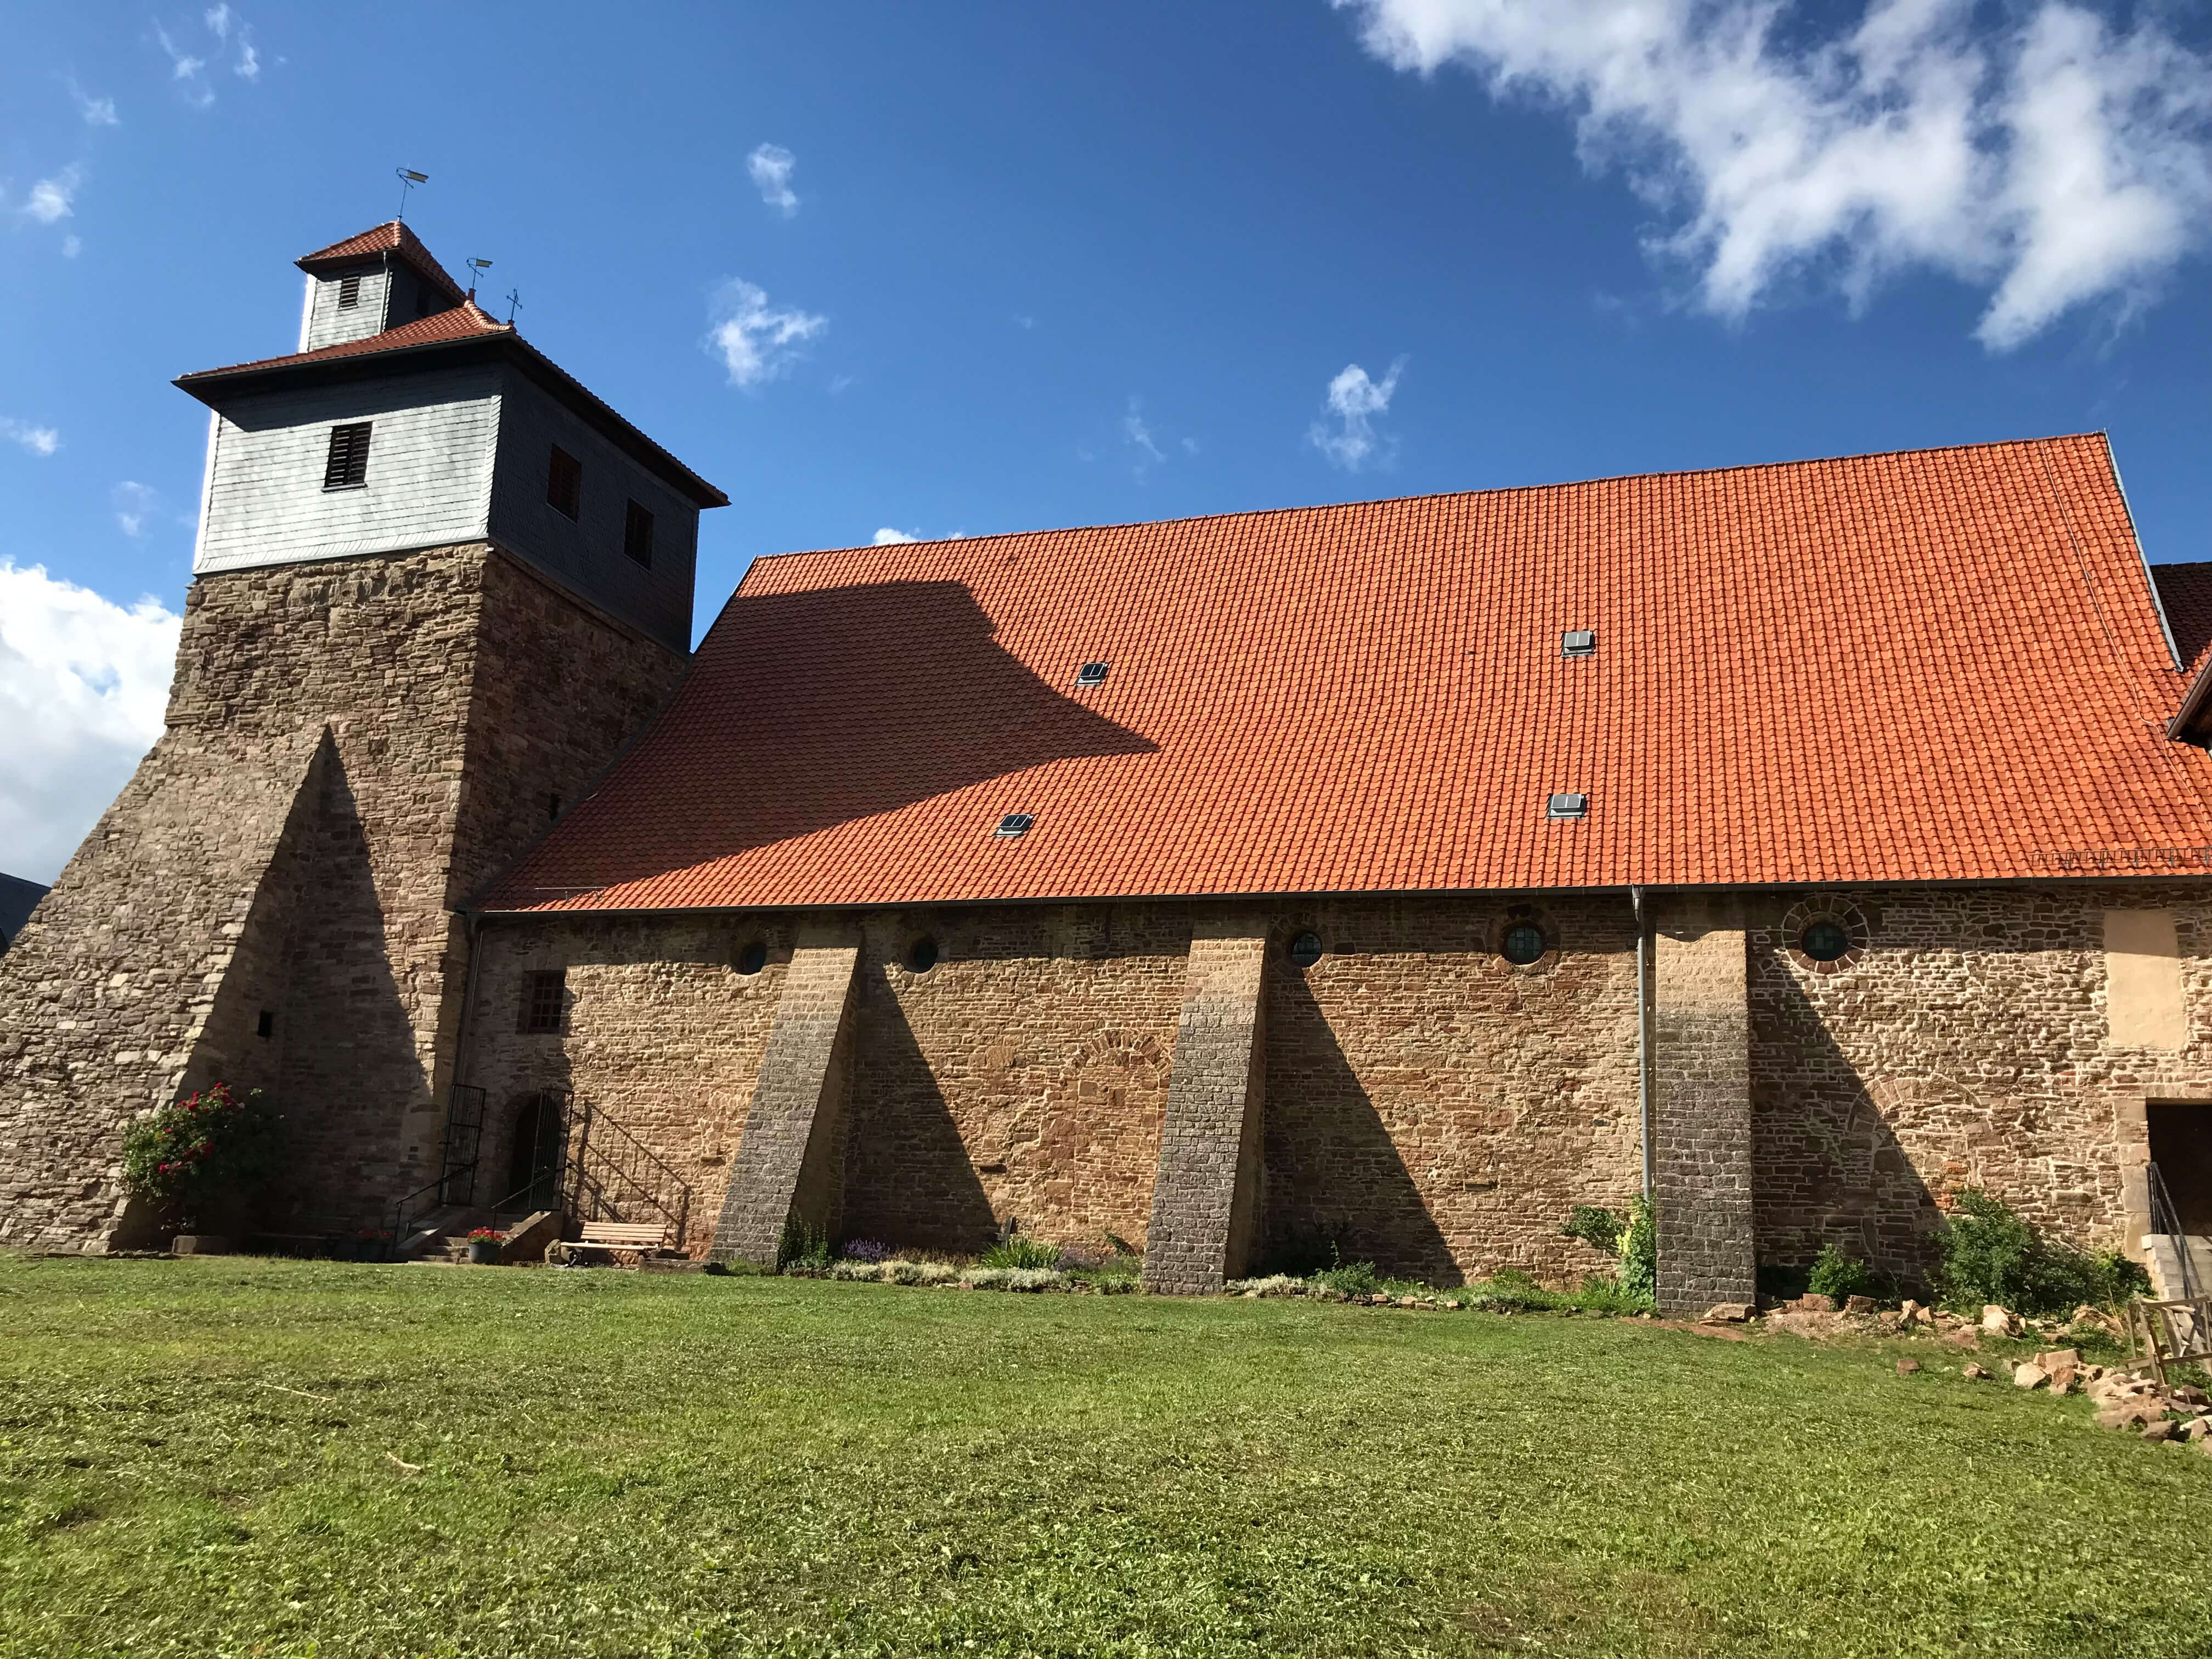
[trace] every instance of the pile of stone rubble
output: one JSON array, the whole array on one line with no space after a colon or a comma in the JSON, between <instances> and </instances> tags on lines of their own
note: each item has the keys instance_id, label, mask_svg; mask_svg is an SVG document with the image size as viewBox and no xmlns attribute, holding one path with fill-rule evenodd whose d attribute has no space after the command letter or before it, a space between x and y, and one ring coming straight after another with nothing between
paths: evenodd
<instances>
[{"instance_id":1,"label":"pile of stone rubble","mask_svg":"<svg viewBox=\"0 0 2212 1659\"><path fill-rule=\"evenodd\" d=\"M1849 1334L1873 1336L1927 1335L1954 1349L1976 1350L1984 1337L2006 1340L2068 1333L2118 1338L2119 1323L2100 1310L2084 1305L2066 1320L2026 1320L2000 1305L1986 1305L1977 1321L1906 1300L1899 1310L1880 1310L1870 1297L1853 1297L1838 1309L1831 1297L1815 1295L1799 1298L1761 1316L1748 1304L1723 1304L1709 1310L1701 1324L1733 1325L1759 1322L1766 1330L1818 1340ZM2082 1392L2097 1406L2096 1421L2100 1427L2136 1432L2148 1442L2189 1443L2212 1456L2212 1395L2195 1386L2174 1382L2162 1385L2137 1369L2084 1363L2079 1348L2062 1347L2040 1352L2008 1367L2015 1387L2059 1395ZM1961 1373L1971 1380L1995 1380L1995 1372L1970 1361ZM1907 1358L1897 1364L1900 1376L1921 1370L1920 1361Z\"/></svg>"}]
</instances>

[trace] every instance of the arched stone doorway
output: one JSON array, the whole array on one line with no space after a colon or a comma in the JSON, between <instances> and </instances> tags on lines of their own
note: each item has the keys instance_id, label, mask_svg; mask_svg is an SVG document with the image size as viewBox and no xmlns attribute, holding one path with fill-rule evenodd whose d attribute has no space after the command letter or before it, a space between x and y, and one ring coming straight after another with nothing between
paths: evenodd
<instances>
[{"instance_id":1,"label":"arched stone doorway","mask_svg":"<svg viewBox=\"0 0 2212 1659\"><path fill-rule=\"evenodd\" d=\"M566 1091L548 1090L525 1095L514 1104L509 1142L509 1158L506 1189L509 1196L501 1202L501 1210L527 1212L558 1207L565 1157L568 1097Z\"/></svg>"}]
</instances>

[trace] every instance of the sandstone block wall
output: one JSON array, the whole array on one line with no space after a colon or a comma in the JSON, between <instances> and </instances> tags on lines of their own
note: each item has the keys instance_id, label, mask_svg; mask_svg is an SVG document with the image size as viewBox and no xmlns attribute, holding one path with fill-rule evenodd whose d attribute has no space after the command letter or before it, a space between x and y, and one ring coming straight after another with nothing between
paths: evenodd
<instances>
[{"instance_id":1,"label":"sandstone block wall","mask_svg":"<svg viewBox=\"0 0 2212 1659\"><path fill-rule=\"evenodd\" d=\"M1756 1294L1750 1025L1747 991L1747 947L1740 901L1675 899L1660 901L1653 919L1651 976L1651 1111L1653 1204L1658 1255L1656 1298L1661 1313L1697 1312L1718 1302L1749 1301Z\"/></svg>"},{"instance_id":2,"label":"sandstone block wall","mask_svg":"<svg viewBox=\"0 0 2212 1659\"><path fill-rule=\"evenodd\" d=\"M817 927L804 933L789 964L763 1056L710 1254L717 1261L775 1265L787 1224L795 1221L812 1231L830 1235L842 1221L844 1125L852 1039L851 1013L858 950L847 931Z\"/></svg>"},{"instance_id":3,"label":"sandstone block wall","mask_svg":"<svg viewBox=\"0 0 2212 1659\"><path fill-rule=\"evenodd\" d=\"M185 1088L217 1080L268 1079L290 1136L293 1173L279 1185L277 1224L310 1228L374 1224L399 1194L436 1176L466 944L456 905L545 823L539 789L580 791L681 671L683 659L587 613L493 550L479 544L399 556L220 573L191 586L163 738L56 884L34 948L0 961L0 1180L12 1187L0 1239L88 1249L128 1241L116 1182L120 1131L131 1117Z\"/></svg>"},{"instance_id":4,"label":"sandstone block wall","mask_svg":"<svg viewBox=\"0 0 2212 1659\"><path fill-rule=\"evenodd\" d=\"M1755 1206L1761 1259L1803 1264L1831 1242L1904 1275L1927 1271L1942 1195L1955 1186L1980 1186L2012 1203L2039 1225L2084 1245L2134 1244L2142 1227L2146 1101L2212 1101L2212 902L2203 883L2007 889L1876 889L1761 897L1749 912ZM2115 908L2168 911L2176 930L2184 1028L2174 1048L2114 1040L2106 918ZM1809 898L1811 908L1854 916L1863 945L1847 963L1822 971L1793 948Z\"/></svg>"},{"instance_id":5,"label":"sandstone block wall","mask_svg":"<svg viewBox=\"0 0 2212 1659\"><path fill-rule=\"evenodd\" d=\"M1263 1181L1261 1161L1265 1082L1264 981L1270 942L1249 917L1197 925L1189 948L1184 1000L1179 1018L1143 1273L1147 1290L1190 1294L1212 1293L1246 1268Z\"/></svg>"},{"instance_id":6,"label":"sandstone block wall","mask_svg":"<svg viewBox=\"0 0 2212 1659\"><path fill-rule=\"evenodd\" d=\"M1606 1262L1559 1230L1575 1203L1624 1206L1640 1188L1633 924L1626 898L1559 896L1541 900L1344 899L1276 909L1278 944L1310 927L1328 953L1301 972L1278 960L1268 978L1263 1267L1284 1251L1332 1240L1346 1261L1371 1260L1388 1271L1445 1282L1510 1267L1571 1284ZM1498 954L1504 927L1522 920L1542 927L1553 946L1538 963L1519 968Z\"/></svg>"}]
</instances>

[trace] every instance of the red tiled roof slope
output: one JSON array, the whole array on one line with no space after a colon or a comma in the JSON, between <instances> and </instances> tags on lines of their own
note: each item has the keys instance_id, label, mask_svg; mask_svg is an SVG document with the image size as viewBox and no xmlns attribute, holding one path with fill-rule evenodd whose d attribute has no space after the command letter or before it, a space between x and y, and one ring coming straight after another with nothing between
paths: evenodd
<instances>
[{"instance_id":1,"label":"red tiled roof slope","mask_svg":"<svg viewBox=\"0 0 2212 1659\"><path fill-rule=\"evenodd\" d=\"M473 303L466 301L453 307L374 335L314 349L205 370L182 377L187 382L210 377L365 355L514 331L512 325L497 321Z\"/></svg>"},{"instance_id":2,"label":"red tiled roof slope","mask_svg":"<svg viewBox=\"0 0 2212 1659\"><path fill-rule=\"evenodd\" d=\"M386 222L295 260L297 267L309 273L358 262L378 253L392 252L441 288L450 299L459 303L466 293L444 269L403 220Z\"/></svg>"},{"instance_id":3,"label":"red tiled roof slope","mask_svg":"<svg viewBox=\"0 0 2212 1659\"><path fill-rule=\"evenodd\" d=\"M2192 674L2201 672L2212 654L2212 561L2153 566L2153 574L2179 655Z\"/></svg>"},{"instance_id":4,"label":"red tiled roof slope","mask_svg":"<svg viewBox=\"0 0 2212 1659\"><path fill-rule=\"evenodd\" d=\"M2160 734L2181 694L2102 436L2090 436L777 557L754 563L667 710L588 799L486 896L489 908L573 910L872 904L1117 896L1984 879L2169 866L2162 849L2212 847L2212 758ZM1586 819L1547 820L1553 792L1587 793ZM1595 657L1563 659L1562 630L1595 629ZM1035 814L1026 836L993 837L1002 813ZM1111 662L1103 688L1075 688L1086 659Z\"/></svg>"}]
</instances>

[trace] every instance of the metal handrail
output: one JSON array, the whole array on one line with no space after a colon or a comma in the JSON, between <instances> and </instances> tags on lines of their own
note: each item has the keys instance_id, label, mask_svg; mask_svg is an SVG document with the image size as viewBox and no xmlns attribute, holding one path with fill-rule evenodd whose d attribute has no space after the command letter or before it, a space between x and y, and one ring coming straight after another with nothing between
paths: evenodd
<instances>
[{"instance_id":1,"label":"metal handrail","mask_svg":"<svg viewBox=\"0 0 2212 1659\"><path fill-rule=\"evenodd\" d=\"M472 1181L476 1166L474 1160L459 1170L447 1169L436 1178L396 1200L392 1208L392 1250L396 1256L406 1242L410 1226L409 1212L411 1206L420 1206L413 1218L417 1222L448 1205L447 1183L459 1175L466 1174Z\"/></svg>"},{"instance_id":2,"label":"metal handrail","mask_svg":"<svg viewBox=\"0 0 2212 1659\"><path fill-rule=\"evenodd\" d=\"M2171 1238L2179 1266L2181 1301L2195 1301L2205 1293L2197 1287L2187 1235L2184 1232L2181 1219L2158 1166L2154 1163L2147 1164L2151 1231Z\"/></svg>"},{"instance_id":3,"label":"metal handrail","mask_svg":"<svg viewBox=\"0 0 2212 1659\"><path fill-rule=\"evenodd\" d=\"M681 1249L687 1236L690 1189L680 1176L608 1114L570 1096L576 1114L572 1125L565 1122L559 1166L500 1200L491 1210L492 1224L497 1226L502 1216L542 1206L537 1202L550 1178L562 1209L575 1219L621 1219L643 1205L655 1210L670 1231L671 1243ZM615 1136L613 1152L607 1151L606 1131ZM598 1145L592 1139L594 1129L603 1132Z\"/></svg>"}]
</instances>

